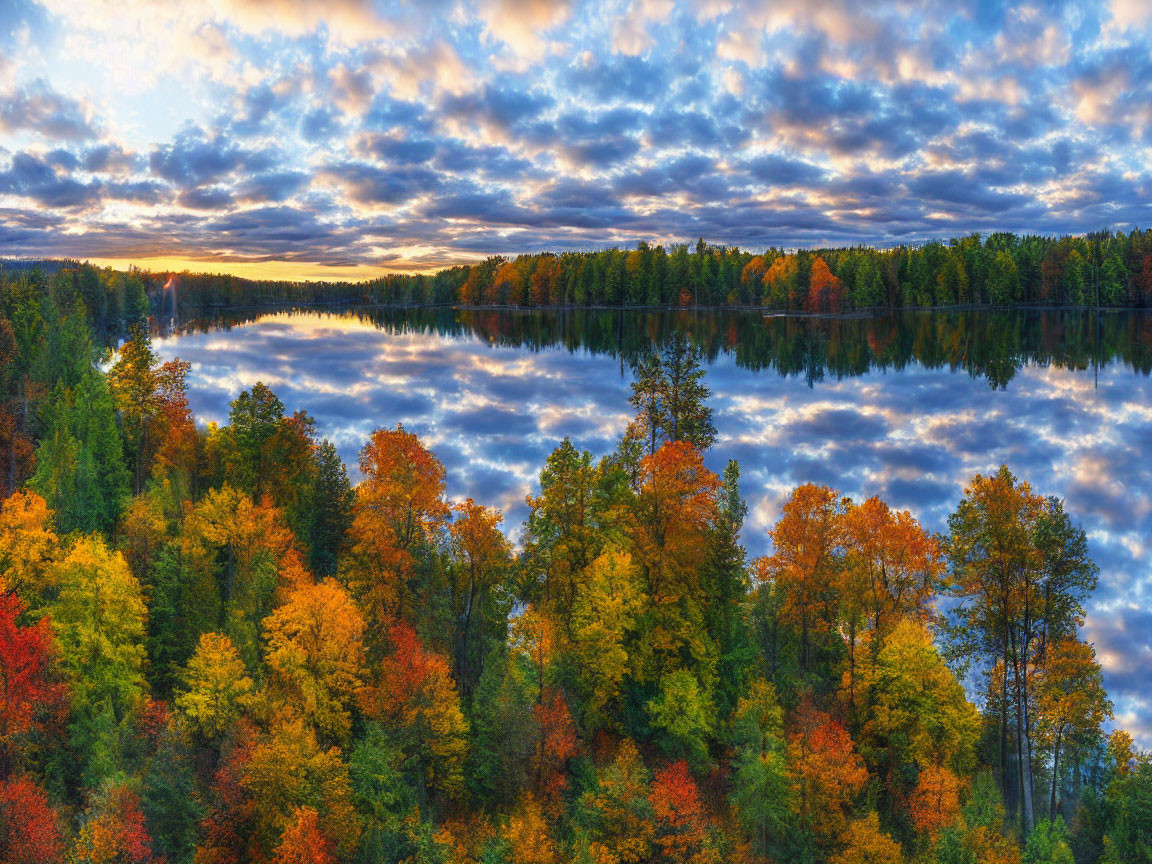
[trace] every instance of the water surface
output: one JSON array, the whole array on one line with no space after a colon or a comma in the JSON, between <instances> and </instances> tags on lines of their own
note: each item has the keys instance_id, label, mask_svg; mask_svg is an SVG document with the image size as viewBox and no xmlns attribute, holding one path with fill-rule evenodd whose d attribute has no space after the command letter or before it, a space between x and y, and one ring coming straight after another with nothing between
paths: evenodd
<instances>
[{"instance_id":1,"label":"water surface","mask_svg":"<svg viewBox=\"0 0 1152 864\"><path fill-rule=\"evenodd\" d=\"M185 320L155 341L160 355L191 361L190 398L199 421L227 422L229 400L259 380L271 386L290 410L304 409L316 419L319 432L337 445L354 478L357 452L373 428L401 423L419 434L447 467L449 495L500 507L514 540L527 513L524 501L548 453L566 436L598 456L610 451L629 420L630 363L680 328L701 346L706 356L719 439L706 461L716 471L736 457L750 511L743 539L753 555L766 551L765 529L776 519L782 499L800 482L824 482L855 498L879 495L895 507L910 510L930 529L943 530L968 478L1004 464L1046 494L1059 495L1084 527L1102 576L1088 616L1086 635L1097 647L1121 722L1152 746L1152 573L1147 546L1152 535L1152 382L1152 315L1074 311L896 313L874 318L818 319L721 312L536 312L377 309L238 313Z\"/></svg>"}]
</instances>

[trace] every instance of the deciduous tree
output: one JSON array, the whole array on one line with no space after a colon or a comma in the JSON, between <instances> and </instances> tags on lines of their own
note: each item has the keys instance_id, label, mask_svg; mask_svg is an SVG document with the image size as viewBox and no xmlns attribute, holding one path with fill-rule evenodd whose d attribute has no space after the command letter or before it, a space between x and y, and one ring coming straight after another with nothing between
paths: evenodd
<instances>
[{"instance_id":1,"label":"deciduous tree","mask_svg":"<svg viewBox=\"0 0 1152 864\"><path fill-rule=\"evenodd\" d=\"M310 807L298 807L293 815L293 819L284 833L272 859L272 864L337 864L338 860L335 854L334 844L323 832L316 809Z\"/></svg>"},{"instance_id":2,"label":"deciduous tree","mask_svg":"<svg viewBox=\"0 0 1152 864\"><path fill-rule=\"evenodd\" d=\"M449 529L457 564L450 582L452 597L454 632L452 641L456 652L456 676L466 695L470 694L480 675L483 659L490 647L487 640L475 640L474 631L479 630L481 635L505 635L486 632L498 622L487 618L496 618L492 604L506 579L511 562L511 547L498 527L503 520L501 513L477 504L470 498L453 508L458 515ZM473 641L479 641L478 647L473 646Z\"/></svg>"},{"instance_id":3,"label":"deciduous tree","mask_svg":"<svg viewBox=\"0 0 1152 864\"><path fill-rule=\"evenodd\" d=\"M823 258L818 256L812 263L809 281L809 289L805 307L807 311L814 312L839 313L841 308L843 293L843 286L840 280L832 274Z\"/></svg>"},{"instance_id":4,"label":"deciduous tree","mask_svg":"<svg viewBox=\"0 0 1152 864\"><path fill-rule=\"evenodd\" d=\"M417 617L419 597L411 584L419 558L426 550L434 535L448 519L449 509L444 497L445 473L443 465L424 447L416 436L399 425L394 429L377 429L361 452L359 462L364 481L357 486L351 535L357 561L349 576L350 584L366 613L378 621L395 614L410 621Z\"/></svg>"},{"instance_id":5,"label":"deciduous tree","mask_svg":"<svg viewBox=\"0 0 1152 864\"><path fill-rule=\"evenodd\" d=\"M647 604L639 573L633 563L631 555L611 545L589 565L586 576L586 586L578 596L573 614L574 650L579 660L579 676L585 700L586 722L594 727L610 723L613 711L620 697L622 684L631 670L630 646L628 642L637 625L637 619Z\"/></svg>"},{"instance_id":6,"label":"deciduous tree","mask_svg":"<svg viewBox=\"0 0 1152 864\"><path fill-rule=\"evenodd\" d=\"M265 658L271 673L273 692L279 694L292 709L300 712L324 738L346 742L351 730L351 708L362 681L364 661L363 642L364 620L348 595L333 579L299 587L263 623L267 645Z\"/></svg>"},{"instance_id":7,"label":"deciduous tree","mask_svg":"<svg viewBox=\"0 0 1152 864\"><path fill-rule=\"evenodd\" d=\"M321 747L312 728L300 718L282 717L268 734L256 740L240 773L240 784L251 797L257 835L266 854L278 846L287 830L297 823L299 808L312 807L320 815L319 828L334 844L338 853L346 855L354 849L360 835L360 822L353 806L350 779L339 749Z\"/></svg>"},{"instance_id":8,"label":"deciduous tree","mask_svg":"<svg viewBox=\"0 0 1152 864\"><path fill-rule=\"evenodd\" d=\"M903 851L900 845L881 830L877 813L873 811L861 819L852 820L841 839L844 848L830 859L831 864L901 864L904 860Z\"/></svg>"},{"instance_id":9,"label":"deciduous tree","mask_svg":"<svg viewBox=\"0 0 1152 864\"><path fill-rule=\"evenodd\" d=\"M774 554L757 560L755 565L759 579L777 586L781 597L780 616L800 631L801 667L806 673L812 670L816 657L816 643L823 643L833 630L837 619L838 594L835 589L842 564L843 524L843 507L836 491L826 487L806 484L796 488L783 506L781 516L770 532Z\"/></svg>"},{"instance_id":10,"label":"deciduous tree","mask_svg":"<svg viewBox=\"0 0 1152 864\"><path fill-rule=\"evenodd\" d=\"M59 825L59 817L49 802L44 790L28 776L17 776L0 782L0 859L7 864L61 864L64 860L64 847Z\"/></svg>"},{"instance_id":11,"label":"deciduous tree","mask_svg":"<svg viewBox=\"0 0 1152 864\"><path fill-rule=\"evenodd\" d=\"M649 801L654 817L654 841L664 860L678 864L704 864L708 862L719 862L719 856L711 844L705 810L697 786L685 761L681 760L655 772Z\"/></svg>"},{"instance_id":12,"label":"deciduous tree","mask_svg":"<svg viewBox=\"0 0 1152 864\"><path fill-rule=\"evenodd\" d=\"M596 864L637 864L650 858L654 834L650 798L650 777L634 744L626 739L620 744L612 761L598 770L595 789L585 792L580 801L590 833L588 848Z\"/></svg>"},{"instance_id":13,"label":"deciduous tree","mask_svg":"<svg viewBox=\"0 0 1152 864\"><path fill-rule=\"evenodd\" d=\"M31 626L21 626L19 620L24 610L23 604L13 593L0 594L0 780L5 779L30 751L30 740L62 719L67 694L63 685L54 673L54 635L50 622L46 618Z\"/></svg>"},{"instance_id":14,"label":"deciduous tree","mask_svg":"<svg viewBox=\"0 0 1152 864\"><path fill-rule=\"evenodd\" d=\"M94 535L78 539L66 557L54 566L54 577L60 586L59 597L51 608L51 622L55 631L59 664L69 685L72 699L72 732L74 744L84 756L90 782L97 782L115 769L118 759L115 730L126 725L142 706L147 690L143 674L146 609L139 583L130 572L122 554L110 551L102 539Z\"/></svg>"},{"instance_id":15,"label":"deciduous tree","mask_svg":"<svg viewBox=\"0 0 1152 864\"><path fill-rule=\"evenodd\" d=\"M99 789L83 818L81 828L75 842L72 858L78 864L147 864L154 861L151 840L137 794L123 782L108 782Z\"/></svg>"},{"instance_id":16,"label":"deciduous tree","mask_svg":"<svg viewBox=\"0 0 1152 864\"><path fill-rule=\"evenodd\" d=\"M31 491L17 491L0 503L0 590L17 594L27 606L38 608L51 599L56 587L49 579L53 572L50 565L60 553L62 545L54 529L54 518L43 498Z\"/></svg>"},{"instance_id":17,"label":"deciduous tree","mask_svg":"<svg viewBox=\"0 0 1152 864\"><path fill-rule=\"evenodd\" d=\"M1049 824L1055 824L1062 753L1099 738L1101 725L1112 716L1111 705L1103 686L1101 669L1092 646L1073 638L1065 638L1048 646L1043 663L1036 676L1038 744L1050 746L1052 755L1051 779L1049 786Z\"/></svg>"},{"instance_id":18,"label":"deciduous tree","mask_svg":"<svg viewBox=\"0 0 1152 864\"><path fill-rule=\"evenodd\" d=\"M928 765L920 770L915 787L909 799L909 815L916 830L934 841L943 829L954 825L960 814L961 780L944 766Z\"/></svg>"},{"instance_id":19,"label":"deciduous tree","mask_svg":"<svg viewBox=\"0 0 1152 864\"><path fill-rule=\"evenodd\" d=\"M361 702L364 713L398 735L416 780L420 786L453 798L463 793L463 766L467 751L468 724L463 715L447 659L426 650L414 630L407 624L396 622L390 627L388 640L391 650L381 661L375 679L362 691Z\"/></svg>"},{"instance_id":20,"label":"deciduous tree","mask_svg":"<svg viewBox=\"0 0 1152 864\"><path fill-rule=\"evenodd\" d=\"M239 654L228 637L217 633L205 633L200 636L199 644L182 675L183 688L175 696L175 705L189 720L197 732L207 741L216 741L237 720L252 698L254 684L247 674Z\"/></svg>"},{"instance_id":21,"label":"deciduous tree","mask_svg":"<svg viewBox=\"0 0 1152 864\"><path fill-rule=\"evenodd\" d=\"M788 757L792 805L798 817L800 829L815 837L827 849L848 829L848 816L856 798L868 780L868 773L846 730L828 715L804 704L799 710L788 742Z\"/></svg>"}]
</instances>

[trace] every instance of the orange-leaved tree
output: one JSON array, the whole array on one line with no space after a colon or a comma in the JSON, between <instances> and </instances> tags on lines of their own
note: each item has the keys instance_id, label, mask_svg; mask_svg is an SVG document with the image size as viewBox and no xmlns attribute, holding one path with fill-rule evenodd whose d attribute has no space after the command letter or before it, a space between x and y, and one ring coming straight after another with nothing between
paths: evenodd
<instances>
[{"instance_id":1,"label":"orange-leaved tree","mask_svg":"<svg viewBox=\"0 0 1152 864\"><path fill-rule=\"evenodd\" d=\"M718 514L716 493L720 486L719 478L703 465L701 453L686 441L669 442L640 462L639 489L631 513L630 532L635 550L635 559L645 577L651 629L643 635L644 650L651 660L644 674L654 676L668 665L679 666L685 654L693 658L702 683L711 680L715 651L701 622L708 596L699 576L709 547L707 541Z\"/></svg>"},{"instance_id":2,"label":"orange-leaved tree","mask_svg":"<svg viewBox=\"0 0 1152 864\"><path fill-rule=\"evenodd\" d=\"M960 814L960 795L963 784L957 776L946 767L938 765L928 765L919 772L916 785L909 799L908 809L913 825L917 831L934 841L943 829L953 826Z\"/></svg>"},{"instance_id":3,"label":"orange-leaved tree","mask_svg":"<svg viewBox=\"0 0 1152 864\"><path fill-rule=\"evenodd\" d=\"M807 311L816 312L838 313L841 308L843 293L843 286L841 282L830 270L822 257L816 257L812 264L809 281L809 290L806 305Z\"/></svg>"},{"instance_id":4,"label":"orange-leaved tree","mask_svg":"<svg viewBox=\"0 0 1152 864\"><path fill-rule=\"evenodd\" d=\"M324 832L316 810L312 807L305 806L297 808L288 827L284 832L272 860L272 864L338 864L334 845Z\"/></svg>"},{"instance_id":5,"label":"orange-leaved tree","mask_svg":"<svg viewBox=\"0 0 1152 864\"><path fill-rule=\"evenodd\" d=\"M655 772L650 795L650 802L654 818L654 839L664 859L675 864L709 864L720 860L717 850L711 845L706 812L697 786L686 761L680 760Z\"/></svg>"},{"instance_id":6,"label":"orange-leaved tree","mask_svg":"<svg viewBox=\"0 0 1152 864\"><path fill-rule=\"evenodd\" d=\"M360 703L365 716L378 721L387 729L395 733L410 763L415 766L416 780L421 790L427 789L451 798L458 798L464 791L463 767L467 752L468 723L463 714L457 690L446 658L427 649L413 628L404 622L396 621L388 628L387 641L390 651L377 665L374 677L361 692Z\"/></svg>"},{"instance_id":7,"label":"orange-leaved tree","mask_svg":"<svg viewBox=\"0 0 1152 864\"><path fill-rule=\"evenodd\" d=\"M125 783L109 782L97 792L82 821L83 826L75 840L72 857L78 864L146 864L153 861L152 844L138 794Z\"/></svg>"},{"instance_id":8,"label":"orange-leaved tree","mask_svg":"<svg viewBox=\"0 0 1152 864\"><path fill-rule=\"evenodd\" d=\"M839 597L836 589L842 565L843 528L843 506L836 491L828 487L806 484L796 488L783 506L780 518L770 532L774 553L754 562L760 581L772 583L781 595L780 616L799 631L801 668L807 674L814 664L816 649L827 641L837 622Z\"/></svg>"},{"instance_id":9,"label":"orange-leaved tree","mask_svg":"<svg viewBox=\"0 0 1152 864\"><path fill-rule=\"evenodd\" d=\"M392 615L414 622L421 611L421 599L415 592L411 580L419 559L428 549L435 534L448 520L449 509L444 497L445 467L422 444L416 435L397 425L396 429L377 429L359 454L359 466L365 480L357 486L351 535L355 560L348 574L349 584L369 619L381 621Z\"/></svg>"},{"instance_id":10,"label":"orange-leaved tree","mask_svg":"<svg viewBox=\"0 0 1152 864\"><path fill-rule=\"evenodd\" d=\"M475 637L476 632L483 638L487 629L503 628L503 615L497 620L488 621L493 595L507 577L512 558L511 546L499 529L503 517L498 511L477 504L469 497L464 503L454 505L453 509L458 515L449 530L457 566L452 568L450 583L454 632L452 640L455 650L455 674L465 694L470 694L482 674L484 657L491 645Z\"/></svg>"},{"instance_id":11,"label":"orange-leaved tree","mask_svg":"<svg viewBox=\"0 0 1152 864\"><path fill-rule=\"evenodd\" d=\"M848 828L848 818L855 801L868 779L868 772L847 731L828 715L805 703L798 710L788 744L788 764L793 806L802 828L816 838L817 842L827 849Z\"/></svg>"}]
</instances>

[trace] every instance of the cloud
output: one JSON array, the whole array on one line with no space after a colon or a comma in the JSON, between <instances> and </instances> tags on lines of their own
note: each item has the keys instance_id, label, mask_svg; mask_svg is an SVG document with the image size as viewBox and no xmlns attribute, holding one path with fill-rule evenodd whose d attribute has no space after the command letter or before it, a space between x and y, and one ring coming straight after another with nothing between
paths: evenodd
<instances>
[{"instance_id":1,"label":"cloud","mask_svg":"<svg viewBox=\"0 0 1152 864\"><path fill-rule=\"evenodd\" d=\"M390 35L393 29L384 17L378 13L376 4L370 0L327 0L322 4L307 0L215 0L218 9L227 15L229 22L250 32L262 33L272 31L295 35L303 35L322 27L340 39L353 42Z\"/></svg>"},{"instance_id":2,"label":"cloud","mask_svg":"<svg viewBox=\"0 0 1152 864\"><path fill-rule=\"evenodd\" d=\"M21 0L3 5L0 122L6 181L0 205L63 218L60 236L22 232L20 241L56 249L69 240L85 250L144 248L150 237L214 261L220 250L204 232L211 220L268 206L294 208L362 238L333 256L318 231L313 260L354 260L367 276L381 267L433 267L488 254L706 239L747 246L912 242L971 231L1083 231L1148 224L1152 183L1152 32L1141 24L1141 3L982 7L979 15L943 0L858 4L840 0L568 0L334 0L232 0L163 4L134 0ZM45 167L46 176L10 164L17 153Z\"/></svg>"},{"instance_id":3,"label":"cloud","mask_svg":"<svg viewBox=\"0 0 1152 864\"><path fill-rule=\"evenodd\" d=\"M87 172L121 175L134 171L138 166L139 160L136 154L125 150L119 143L109 142L97 145L87 150L83 158L83 167Z\"/></svg>"},{"instance_id":4,"label":"cloud","mask_svg":"<svg viewBox=\"0 0 1152 864\"><path fill-rule=\"evenodd\" d=\"M665 23L674 9L674 3L669 0L631 0L625 10L612 22L611 43L613 52L629 55L640 55L657 44L657 38L653 34L651 25L657 23Z\"/></svg>"},{"instance_id":5,"label":"cloud","mask_svg":"<svg viewBox=\"0 0 1152 864\"><path fill-rule=\"evenodd\" d=\"M80 102L56 92L45 79L37 79L30 83L0 95L0 130L11 132L26 130L35 131L46 138L68 141L82 141L96 137L98 133L90 111Z\"/></svg>"},{"instance_id":6,"label":"cloud","mask_svg":"<svg viewBox=\"0 0 1152 864\"><path fill-rule=\"evenodd\" d=\"M364 205L395 205L434 191L440 187L442 181L436 173L425 168L410 166L387 169L364 163L345 162L331 165L318 175L321 179L338 187L354 202Z\"/></svg>"},{"instance_id":7,"label":"cloud","mask_svg":"<svg viewBox=\"0 0 1152 864\"><path fill-rule=\"evenodd\" d=\"M501 137L508 136L515 132L526 134L530 126L528 121L536 119L552 108L556 101L552 95L527 89L489 84L476 91L462 95L450 95L442 99L438 107L441 115Z\"/></svg>"},{"instance_id":8,"label":"cloud","mask_svg":"<svg viewBox=\"0 0 1152 864\"><path fill-rule=\"evenodd\" d=\"M382 162L398 164L419 164L429 162L437 152L437 145L435 141L426 139L413 139L384 135L376 133L365 133L357 138L353 145L353 150L357 155L367 158L374 158Z\"/></svg>"},{"instance_id":9,"label":"cloud","mask_svg":"<svg viewBox=\"0 0 1152 864\"><path fill-rule=\"evenodd\" d=\"M485 33L491 39L502 42L516 53L531 57L540 57L547 48L547 32L567 21L571 14L572 6L570 0L482 0L479 9L480 17L485 23Z\"/></svg>"},{"instance_id":10,"label":"cloud","mask_svg":"<svg viewBox=\"0 0 1152 864\"><path fill-rule=\"evenodd\" d=\"M219 181L238 172L251 172L269 169L276 161L273 151L269 148L251 149L233 142L223 135L212 137L207 136L200 130L194 128L181 133L173 143L156 148L150 155L150 168L155 175L183 187L195 187Z\"/></svg>"},{"instance_id":11,"label":"cloud","mask_svg":"<svg viewBox=\"0 0 1152 864\"><path fill-rule=\"evenodd\" d=\"M85 184L69 176L66 168L28 153L21 152L14 155L8 169L0 173L0 191L28 198L45 207L71 210L86 208L98 202L101 196L99 183Z\"/></svg>"},{"instance_id":12,"label":"cloud","mask_svg":"<svg viewBox=\"0 0 1152 864\"><path fill-rule=\"evenodd\" d=\"M1110 0L1109 8L1110 12L1110 18L1109 25L1120 30L1137 29L1147 30L1152 24L1152 4L1147 0Z\"/></svg>"}]
</instances>

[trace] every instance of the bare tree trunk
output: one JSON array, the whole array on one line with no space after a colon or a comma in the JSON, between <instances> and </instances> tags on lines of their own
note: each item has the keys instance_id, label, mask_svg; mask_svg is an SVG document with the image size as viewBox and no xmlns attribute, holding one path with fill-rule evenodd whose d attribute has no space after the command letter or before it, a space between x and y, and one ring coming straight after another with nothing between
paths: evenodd
<instances>
[{"instance_id":1,"label":"bare tree trunk","mask_svg":"<svg viewBox=\"0 0 1152 864\"><path fill-rule=\"evenodd\" d=\"M1008 681L1007 677L1008 669L1008 637L1006 631L1003 641L1003 663L1002 686L1000 758L1002 796L1005 806L1011 808L1009 791L1008 754Z\"/></svg>"},{"instance_id":2,"label":"bare tree trunk","mask_svg":"<svg viewBox=\"0 0 1152 864\"><path fill-rule=\"evenodd\" d=\"M1019 776L1021 797L1021 814L1022 828L1025 835L1031 833L1034 825L1034 814L1031 778L1031 756L1026 728L1026 671L1022 674L1021 668L1023 664L1021 653L1022 646L1018 645L1014 633L1013 638L1013 655L1015 684L1016 714L1016 728Z\"/></svg>"},{"instance_id":3,"label":"bare tree trunk","mask_svg":"<svg viewBox=\"0 0 1152 864\"><path fill-rule=\"evenodd\" d=\"M1023 718L1022 722L1024 750L1023 754L1024 766L1024 775L1026 783L1024 793L1026 822L1029 833L1033 829L1035 822L1034 802L1035 794L1035 780L1033 768L1033 752L1028 705L1028 671L1026 658L1023 664L1022 710Z\"/></svg>"}]
</instances>

